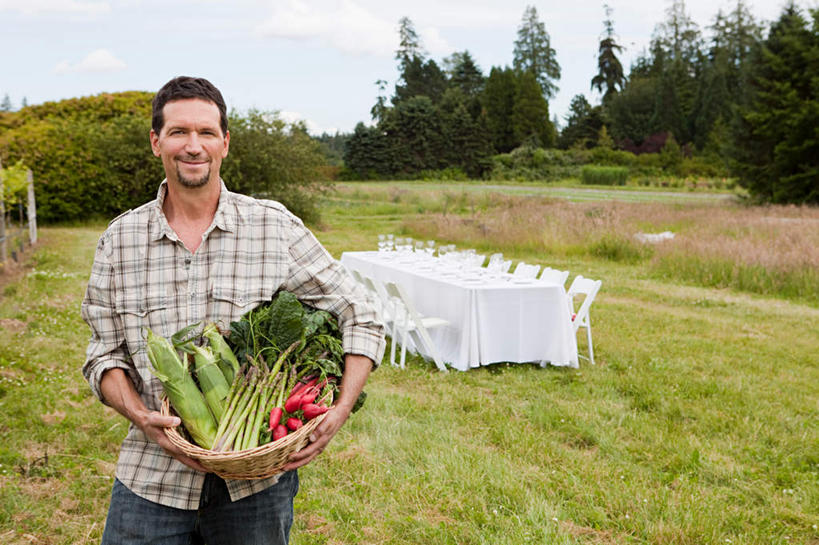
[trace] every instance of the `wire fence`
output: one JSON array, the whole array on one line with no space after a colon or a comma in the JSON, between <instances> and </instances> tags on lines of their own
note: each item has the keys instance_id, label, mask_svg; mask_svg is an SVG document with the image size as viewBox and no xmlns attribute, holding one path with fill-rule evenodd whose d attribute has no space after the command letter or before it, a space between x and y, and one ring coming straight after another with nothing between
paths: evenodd
<instances>
[{"instance_id":1,"label":"wire fence","mask_svg":"<svg viewBox=\"0 0 819 545\"><path fill-rule=\"evenodd\" d=\"M22 196L16 199L16 203L8 203L4 200L6 195L3 184L3 180L0 176L0 270L5 267L10 257L13 262L20 262L27 247L33 246L37 241L36 199L32 171L28 170L26 174L27 179L25 205ZM0 163L0 170L2 170L2 163Z\"/></svg>"}]
</instances>

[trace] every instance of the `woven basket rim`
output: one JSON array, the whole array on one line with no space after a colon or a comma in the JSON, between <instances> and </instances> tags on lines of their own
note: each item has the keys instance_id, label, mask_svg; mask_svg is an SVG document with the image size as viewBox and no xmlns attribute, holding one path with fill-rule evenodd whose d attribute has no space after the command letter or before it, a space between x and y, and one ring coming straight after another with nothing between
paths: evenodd
<instances>
[{"instance_id":1,"label":"woven basket rim","mask_svg":"<svg viewBox=\"0 0 819 545\"><path fill-rule=\"evenodd\" d=\"M237 451L215 451L203 448L190 442L183 437L175 427L165 427L164 431L169 440L187 455L201 463L205 467L224 478L243 479L263 479L282 472L281 468L284 464L272 465L260 474L250 473L235 470L235 466L243 462L254 463L264 463L269 459L301 450L307 444L309 436L324 419L327 412L309 421L300 428L277 440L249 449ZM172 410L168 398L163 396L160 413L165 416L172 415Z\"/></svg>"}]
</instances>

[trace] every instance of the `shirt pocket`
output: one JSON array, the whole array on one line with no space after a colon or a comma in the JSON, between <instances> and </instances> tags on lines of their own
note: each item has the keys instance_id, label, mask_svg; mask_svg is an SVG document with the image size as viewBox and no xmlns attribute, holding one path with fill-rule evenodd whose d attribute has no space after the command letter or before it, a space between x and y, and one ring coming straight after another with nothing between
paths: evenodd
<instances>
[{"instance_id":1,"label":"shirt pocket","mask_svg":"<svg viewBox=\"0 0 819 545\"><path fill-rule=\"evenodd\" d=\"M220 323L220 327L227 326L229 322L236 321L244 314L262 304L271 300L275 289L272 285L243 286L233 285L235 286L213 285L211 289L210 306L209 313L211 320Z\"/></svg>"},{"instance_id":2,"label":"shirt pocket","mask_svg":"<svg viewBox=\"0 0 819 545\"><path fill-rule=\"evenodd\" d=\"M146 342L147 328L151 328L155 333L165 336L171 336L175 331L169 331L173 328L168 319L167 311L171 302L166 286L152 286L147 288L135 288L122 290L117 295L115 304L116 310L122 322L128 348L132 357L145 348Z\"/></svg>"}]
</instances>

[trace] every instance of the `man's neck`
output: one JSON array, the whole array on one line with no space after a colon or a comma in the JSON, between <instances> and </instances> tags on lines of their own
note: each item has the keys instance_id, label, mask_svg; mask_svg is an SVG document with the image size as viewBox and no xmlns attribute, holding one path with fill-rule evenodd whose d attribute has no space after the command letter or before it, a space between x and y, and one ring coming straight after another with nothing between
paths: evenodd
<instances>
[{"instance_id":1,"label":"man's neck","mask_svg":"<svg viewBox=\"0 0 819 545\"><path fill-rule=\"evenodd\" d=\"M212 222L218 206L221 189L221 182L217 179L210 181L202 187L190 188L168 181L166 194L163 205L163 212L170 226L177 234L191 252L195 252L201 242L202 236Z\"/></svg>"},{"instance_id":2,"label":"man's neck","mask_svg":"<svg viewBox=\"0 0 819 545\"><path fill-rule=\"evenodd\" d=\"M163 206L163 211L169 222L198 223L206 222L210 224L215 214L218 205L221 188L219 179L210 181L203 186L195 188L185 187L178 183L174 183L169 180Z\"/></svg>"}]
</instances>

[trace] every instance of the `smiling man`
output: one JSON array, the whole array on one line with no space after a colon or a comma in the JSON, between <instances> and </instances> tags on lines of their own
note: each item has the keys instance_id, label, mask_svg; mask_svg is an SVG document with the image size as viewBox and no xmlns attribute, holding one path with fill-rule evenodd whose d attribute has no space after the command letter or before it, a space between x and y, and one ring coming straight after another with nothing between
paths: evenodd
<instances>
[{"instance_id":1,"label":"smiling man","mask_svg":"<svg viewBox=\"0 0 819 545\"><path fill-rule=\"evenodd\" d=\"M228 155L230 141L225 104L220 91L204 78L177 77L166 84L154 98L150 141L153 152L162 160L166 178L160 185L156 199L113 220L100 239L81 312L92 333L83 372L96 396L132 422L122 445L102 544L287 544L293 519L293 499L298 490L297 469L317 457L345 422L373 367L379 363L384 353L384 331L366 294L295 216L275 201L256 199L230 192L220 176L221 161ZM151 372L145 349L146 328L167 337L188 324L215 322L223 327L272 297L280 289L293 292L306 304L329 311L338 318L343 337L345 360L340 393L333 409L310 438L309 446L291 456L284 473L264 480L221 480L171 444L162 429L180 424L178 418L159 414L161 386Z\"/></svg>"}]
</instances>

